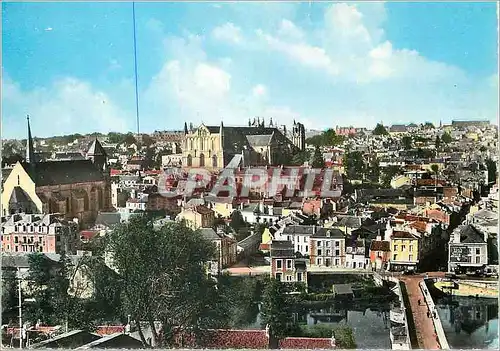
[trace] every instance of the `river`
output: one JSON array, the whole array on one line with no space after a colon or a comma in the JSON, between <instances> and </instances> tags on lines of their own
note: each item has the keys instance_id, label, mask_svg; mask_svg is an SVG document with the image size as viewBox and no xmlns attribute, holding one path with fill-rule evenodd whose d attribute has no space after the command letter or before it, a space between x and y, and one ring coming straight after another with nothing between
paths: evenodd
<instances>
[{"instance_id":1,"label":"river","mask_svg":"<svg viewBox=\"0 0 500 351\"><path fill-rule=\"evenodd\" d=\"M451 348L470 349L498 349L498 300L489 298L478 298L454 296L452 297L436 299L436 303L446 337Z\"/></svg>"}]
</instances>

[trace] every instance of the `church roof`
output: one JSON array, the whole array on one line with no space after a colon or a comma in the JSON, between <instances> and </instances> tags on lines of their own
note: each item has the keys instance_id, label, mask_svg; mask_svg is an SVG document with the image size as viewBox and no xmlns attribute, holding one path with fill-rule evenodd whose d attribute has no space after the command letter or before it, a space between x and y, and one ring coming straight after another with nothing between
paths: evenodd
<instances>
[{"instance_id":1,"label":"church roof","mask_svg":"<svg viewBox=\"0 0 500 351\"><path fill-rule=\"evenodd\" d=\"M87 156L106 156L106 152L101 144L98 140L97 138L90 144L89 148L87 152Z\"/></svg>"},{"instance_id":2,"label":"church roof","mask_svg":"<svg viewBox=\"0 0 500 351\"><path fill-rule=\"evenodd\" d=\"M252 147L267 146L271 143L272 135L273 134L269 135L247 135L247 139L250 144Z\"/></svg>"},{"instance_id":3,"label":"church roof","mask_svg":"<svg viewBox=\"0 0 500 351\"><path fill-rule=\"evenodd\" d=\"M27 203L31 201L29 196L28 195L21 187L17 186L15 186L12 192L9 200L9 204Z\"/></svg>"},{"instance_id":4,"label":"church roof","mask_svg":"<svg viewBox=\"0 0 500 351\"><path fill-rule=\"evenodd\" d=\"M35 182L36 186L43 186L60 185L78 183L85 183L99 181L104 181L104 174L89 160L72 160L70 161L55 161L41 162L31 165L26 163L22 163L22 166Z\"/></svg>"}]
</instances>

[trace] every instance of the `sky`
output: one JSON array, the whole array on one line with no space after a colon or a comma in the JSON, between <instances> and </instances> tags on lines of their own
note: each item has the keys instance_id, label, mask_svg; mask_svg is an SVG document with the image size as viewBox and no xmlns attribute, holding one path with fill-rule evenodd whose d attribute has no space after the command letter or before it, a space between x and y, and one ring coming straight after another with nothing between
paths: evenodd
<instances>
[{"instance_id":1,"label":"sky","mask_svg":"<svg viewBox=\"0 0 500 351\"><path fill-rule=\"evenodd\" d=\"M487 119L496 123L498 114L498 90L497 11L495 3L303 2L275 3L157 3L135 3L135 14L140 131L181 130L185 123L216 125L247 125L249 119L258 116L282 125L300 121L313 130L340 126L373 127L380 122L386 125L415 122L449 123L452 119ZM133 8L131 2L71 3L4 3L2 10L2 138L23 138L26 133L26 114L30 115L33 134L40 137L76 133L137 131L135 94Z\"/></svg>"}]
</instances>

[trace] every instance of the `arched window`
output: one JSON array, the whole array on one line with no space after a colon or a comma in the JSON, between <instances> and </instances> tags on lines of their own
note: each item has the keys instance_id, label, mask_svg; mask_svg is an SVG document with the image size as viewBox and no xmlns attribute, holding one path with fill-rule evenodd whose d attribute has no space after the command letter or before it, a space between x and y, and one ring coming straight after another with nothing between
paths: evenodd
<instances>
[{"instance_id":1,"label":"arched window","mask_svg":"<svg viewBox=\"0 0 500 351\"><path fill-rule=\"evenodd\" d=\"M187 166L190 167L192 166L192 156L189 154L187 157Z\"/></svg>"},{"instance_id":2,"label":"arched window","mask_svg":"<svg viewBox=\"0 0 500 351\"><path fill-rule=\"evenodd\" d=\"M217 155L214 154L212 157L212 165L215 169L217 166Z\"/></svg>"},{"instance_id":3,"label":"arched window","mask_svg":"<svg viewBox=\"0 0 500 351\"><path fill-rule=\"evenodd\" d=\"M203 153L201 153L200 156L199 165L200 167L204 167L205 165L205 157Z\"/></svg>"}]
</instances>

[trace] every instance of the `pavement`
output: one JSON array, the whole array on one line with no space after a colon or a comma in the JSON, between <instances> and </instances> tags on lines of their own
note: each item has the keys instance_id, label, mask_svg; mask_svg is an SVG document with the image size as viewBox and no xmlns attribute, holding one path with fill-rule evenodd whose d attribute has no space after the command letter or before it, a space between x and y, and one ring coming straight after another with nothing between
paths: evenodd
<instances>
[{"instance_id":1,"label":"pavement","mask_svg":"<svg viewBox=\"0 0 500 351\"><path fill-rule=\"evenodd\" d=\"M440 348L434 328L433 320L427 316L428 309L421 291L419 284L424 278L424 275L403 276L403 275L398 278L405 283L408 296L414 321L419 349L431 349L435 350ZM428 273L428 277L444 277L444 272L434 272ZM420 305L418 304L418 300L420 300Z\"/></svg>"}]
</instances>

